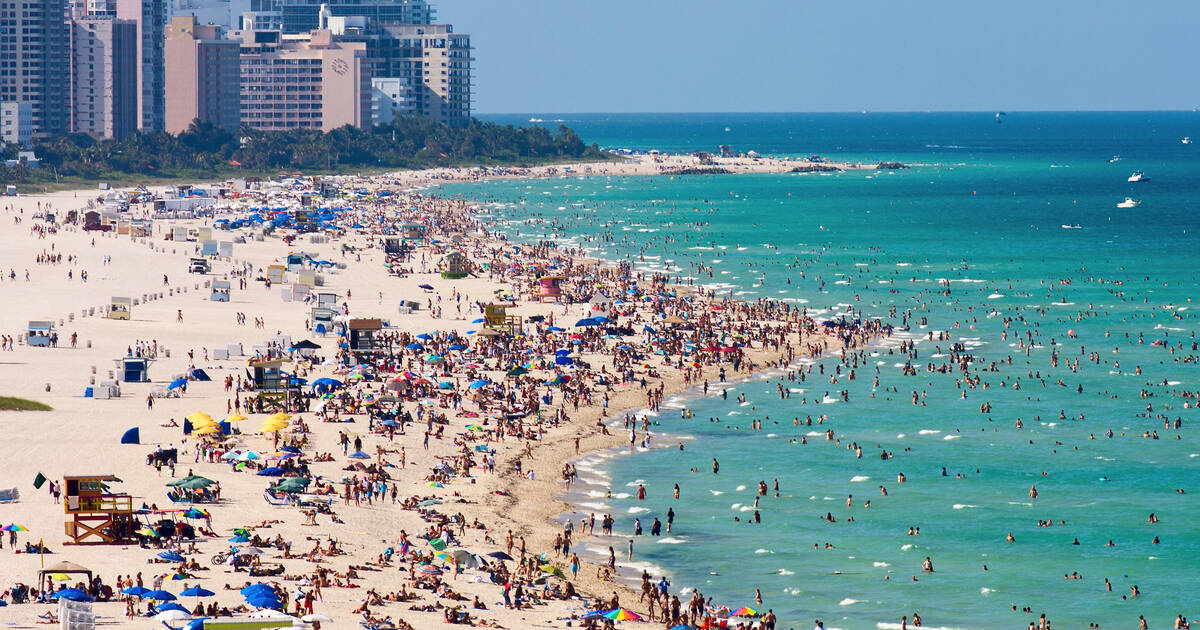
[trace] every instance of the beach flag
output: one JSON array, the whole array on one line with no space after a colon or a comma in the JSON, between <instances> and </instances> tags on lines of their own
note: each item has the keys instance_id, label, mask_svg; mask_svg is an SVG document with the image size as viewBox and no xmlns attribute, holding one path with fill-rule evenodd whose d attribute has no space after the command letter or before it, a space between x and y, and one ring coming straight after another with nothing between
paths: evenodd
<instances>
[{"instance_id":1,"label":"beach flag","mask_svg":"<svg viewBox=\"0 0 1200 630\"><path fill-rule=\"evenodd\" d=\"M35 489L40 489L44 483L48 480L43 474L39 472L35 478L33 485Z\"/></svg>"}]
</instances>

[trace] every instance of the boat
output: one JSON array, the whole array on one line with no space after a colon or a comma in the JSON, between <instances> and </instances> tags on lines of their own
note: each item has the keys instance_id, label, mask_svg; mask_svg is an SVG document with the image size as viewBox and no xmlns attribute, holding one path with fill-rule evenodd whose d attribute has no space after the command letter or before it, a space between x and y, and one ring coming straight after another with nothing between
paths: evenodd
<instances>
[{"instance_id":1,"label":"boat","mask_svg":"<svg viewBox=\"0 0 1200 630\"><path fill-rule=\"evenodd\" d=\"M1192 142L1189 137L1184 137L1181 141L1181 143L1187 145L1192 143Z\"/></svg>"},{"instance_id":2,"label":"boat","mask_svg":"<svg viewBox=\"0 0 1200 630\"><path fill-rule=\"evenodd\" d=\"M1061 227L1063 229L1082 229L1082 226L1078 224L1062 224Z\"/></svg>"},{"instance_id":3,"label":"boat","mask_svg":"<svg viewBox=\"0 0 1200 630\"><path fill-rule=\"evenodd\" d=\"M1137 171L1132 174L1128 177L1127 181L1131 183L1142 183L1150 181L1150 178L1146 177L1143 172Z\"/></svg>"},{"instance_id":4,"label":"boat","mask_svg":"<svg viewBox=\"0 0 1200 630\"><path fill-rule=\"evenodd\" d=\"M1137 207L1141 202L1127 196L1124 201L1117 204L1117 208L1132 208Z\"/></svg>"},{"instance_id":5,"label":"boat","mask_svg":"<svg viewBox=\"0 0 1200 630\"><path fill-rule=\"evenodd\" d=\"M1115 155L1110 159L1109 158L1108 163L1114 163L1120 160L1121 159L1119 155Z\"/></svg>"}]
</instances>

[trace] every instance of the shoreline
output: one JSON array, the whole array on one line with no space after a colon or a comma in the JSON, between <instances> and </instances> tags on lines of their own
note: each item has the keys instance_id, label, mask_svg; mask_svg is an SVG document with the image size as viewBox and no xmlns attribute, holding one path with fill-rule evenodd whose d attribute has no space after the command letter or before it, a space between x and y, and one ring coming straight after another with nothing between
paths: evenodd
<instances>
[{"instance_id":1,"label":"shoreline","mask_svg":"<svg viewBox=\"0 0 1200 630\"><path fill-rule=\"evenodd\" d=\"M560 499L554 477L563 464L591 453L599 452L620 445L621 435L602 436L592 435L581 437L580 453L572 455L572 427L577 432L585 429L601 416L602 410L595 402L574 413L565 430L553 431L549 440L537 443L533 450L535 480L526 480L513 476L497 476L494 483L488 488L477 488L474 496L481 506L487 506L494 521L511 523L515 534L528 536L535 550L549 548L554 532L551 520L558 509L567 504ZM552 177L562 175L610 175L614 174L657 175L658 163L640 161L631 169L623 169L616 173L606 170L602 172L592 172L591 165L582 165L585 172L559 171L559 167L546 167L532 175L529 171L506 174L491 174L497 178ZM771 369L771 364L777 359L778 351L769 351L762 348L746 351L746 358L742 363L746 376L745 380L749 380ZM612 422L627 410L632 411L645 408L638 400L643 392L631 388L614 394L609 409ZM434 172L416 176L408 174L382 184L381 189L404 186L411 183L428 186L446 182L448 175L443 169L439 169ZM677 374L670 374L675 378L663 377L660 381L663 387L662 398L677 396L693 387ZM177 243L163 245L161 240L154 238L145 241L156 256L179 258L178 249L183 249L182 256L186 259L188 246L177 247ZM578 588L582 592L590 592L599 597L607 597L607 592L614 583L585 578L580 580ZM165 302L173 302L179 299L191 301L193 296L183 297L192 289L200 289L199 283L195 283L189 276L183 286L172 287ZM25 207L34 201L39 207L42 201L56 201L55 210L63 210L58 204L64 201L70 202L66 194L56 194L17 198L24 202L21 207ZM612 270L616 263L579 256L573 258L573 263L585 268ZM506 239L497 239L492 234L478 242L485 247L508 247L513 244ZM88 234L65 229L60 236L68 237L81 244ZM715 367L705 365L698 373L693 383L704 377L715 377ZM622 602L630 605L637 594L634 590L622 587ZM502 470L508 470L515 461L522 459L521 454L503 460L498 467ZM489 522L489 531L495 534L505 527ZM475 172L467 172L464 181L479 181ZM701 287L681 287L689 293L703 293ZM101 232L97 241L103 245L108 245L104 237L117 238ZM68 406L62 413L79 413L81 408ZM46 544L58 547L53 537L49 537ZM442 282L434 282L447 290L453 286ZM451 326L457 328L456 324L447 321L438 327ZM143 310L155 303L149 301L137 310ZM89 194L97 191L76 191L85 193L83 201L87 200ZM87 349L91 350L93 340L87 339ZM511 497L502 497L496 492L509 493ZM13 392L28 395L32 390ZM519 305L527 308L532 303L524 302ZM76 324L92 321L81 318ZM172 345L182 355L181 346ZM136 246L137 241L124 240ZM273 239L268 239L267 245L273 245ZM124 342L118 341L117 347L124 346ZM0 618L5 618L5 613L0 610ZM762 168L778 168L777 164ZM596 565L589 565L586 574ZM167 254L167 247L171 247L171 254ZM571 609L568 605L563 607L564 611ZM738 301L729 303L747 305ZM138 294L141 290L127 292ZM64 319L75 321L72 316ZM147 330L147 336L155 333ZM108 347L112 348L112 343L106 343ZM537 309L545 310L540 304ZM261 259L262 254L254 254ZM501 284L509 284L505 279ZM545 501L548 496L553 501ZM9 612L17 612L8 607ZM746 169L754 168L747 164ZM293 314L291 321L296 321ZM462 323L467 326L465 318ZM368 283L374 282L373 277Z\"/></svg>"}]
</instances>

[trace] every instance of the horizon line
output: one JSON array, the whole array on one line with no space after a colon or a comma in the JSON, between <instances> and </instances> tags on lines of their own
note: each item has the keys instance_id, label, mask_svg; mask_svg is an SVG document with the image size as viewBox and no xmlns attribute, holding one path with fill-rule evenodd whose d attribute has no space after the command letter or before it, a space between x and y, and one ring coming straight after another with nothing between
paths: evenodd
<instances>
[{"instance_id":1,"label":"horizon line","mask_svg":"<svg viewBox=\"0 0 1200 630\"><path fill-rule=\"evenodd\" d=\"M1036 109L1029 110L997 108L996 109L898 110L800 110L795 111L775 110L743 111L566 111L519 111L497 112L476 112L473 116L525 115L612 115L727 114L851 114L855 115L872 114L944 114L955 113L970 114L1019 113L1176 113L1196 113L1198 108L1182 109Z\"/></svg>"}]
</instances>

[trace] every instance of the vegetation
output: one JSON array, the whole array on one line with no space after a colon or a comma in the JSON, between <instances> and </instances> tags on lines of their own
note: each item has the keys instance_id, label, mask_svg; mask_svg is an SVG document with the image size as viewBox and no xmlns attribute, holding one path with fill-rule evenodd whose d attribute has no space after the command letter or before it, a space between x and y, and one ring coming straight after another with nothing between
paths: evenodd
<instances>
[{"instance_id":1,"label":"vegetation","mask_svg":"<svg viewBox=\"0 0 1200 630\"><path fill-rule=\"evenodd\" d=\"M21 398L0 396L0 411L49 411L53 408L43 403L38 402Z\"/></svg>"},{"instance_id":2,"label":"vegetation","mask_svg":"<svg viewBox=\"0 0 1200 630\"><path fill-rule=\"evenodd\" d=\"M131 175L163 179L249 176L281 171L342 172L369 169L413 169L443 166L482 165L505 165L524 166L555 161L607 159L595 144L587 146L572 129L560 125L556 133L541 127L516 127L474 120L463 126L451 126L426 119L409 117L368 129L345 127L325 133L311 130L268 132L245 130L237 134L198 120L178 135L163 133L136 133L124 139L99 141L85 134L70 134L35 144L34 150L41 163L39 168L0 166L0 181L11 183L40 183L70 180L129 180ZM16 146L6 151L15 157Z\"/></svg>"}]
</instances>

